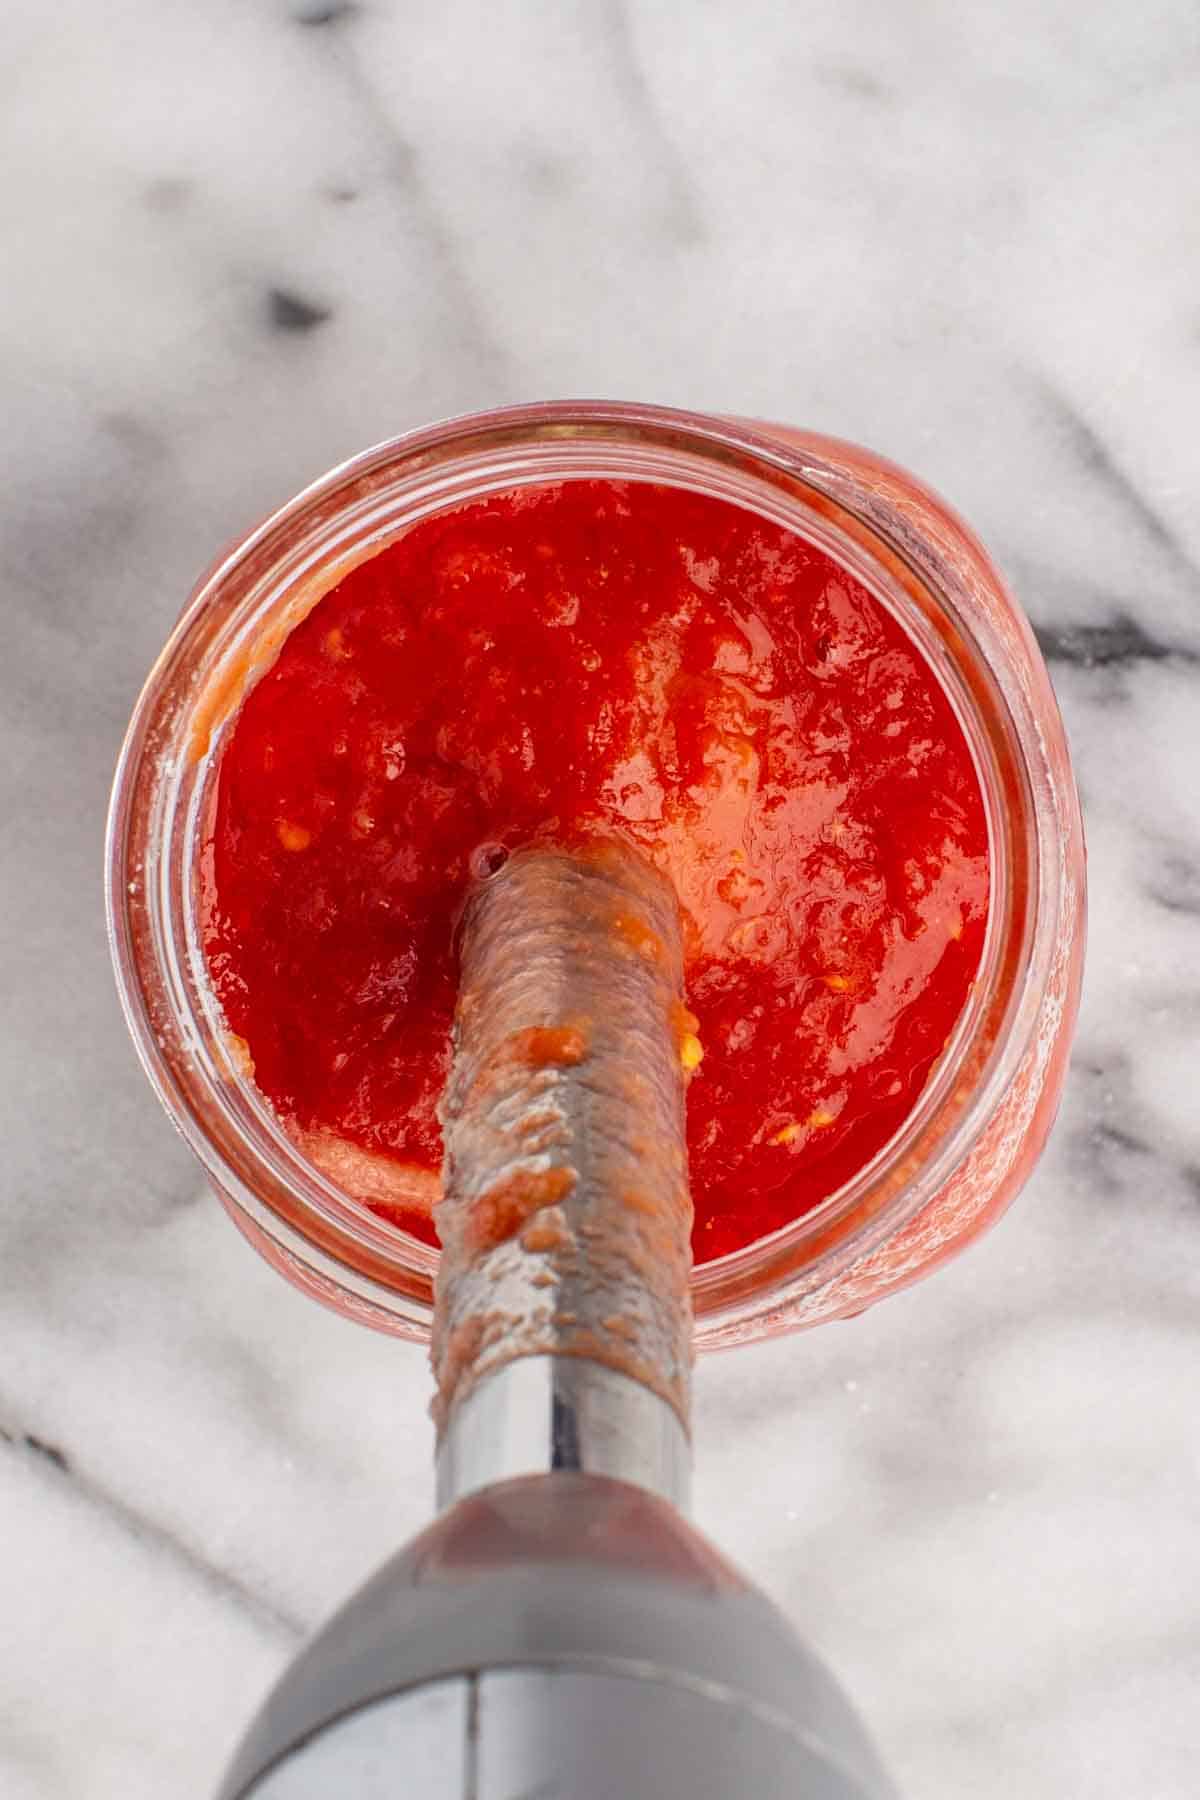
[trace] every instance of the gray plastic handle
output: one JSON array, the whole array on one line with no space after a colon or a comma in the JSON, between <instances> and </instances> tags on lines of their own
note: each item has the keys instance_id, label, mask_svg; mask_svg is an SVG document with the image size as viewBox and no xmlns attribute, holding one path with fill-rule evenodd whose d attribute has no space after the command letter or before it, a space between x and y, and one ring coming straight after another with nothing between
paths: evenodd
<instances>
[{"instance_id":1,"label":"gray plastic handle","mask_svg":"<svg viewBox=\"0 0 1200 1800\"><path fill-rule=\"evenodd\" d=\"M852 1709L827 1671L778 1614L668 1503L623 1482L562 1472L503 1483L461 1501L370 1581L293 1665L251 1728L221 1792L221 1800L397 1800L551 1800L629 1800L641 1794L665 1800L784 1800L889 1800L894 1794Z\"/></svg>"}]
</instances>

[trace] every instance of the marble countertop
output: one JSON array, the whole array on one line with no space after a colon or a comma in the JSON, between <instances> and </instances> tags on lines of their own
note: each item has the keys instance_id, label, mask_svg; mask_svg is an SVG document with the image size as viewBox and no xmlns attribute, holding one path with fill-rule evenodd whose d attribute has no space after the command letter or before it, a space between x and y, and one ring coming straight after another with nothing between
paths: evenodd
<instances>
[{"instance_id":1,"label":"marble countertop","mask_svg":"<svg viewBox=\"0 0 1200 1800\"><path fill-rule=\"evenodd\" d=\"M1195 1793L1200 1686L1200 1116L1200 503L1200 16L1192 0L953 7L936 0L831 0L799 11L770 0L363 3L8 0L4 16L1 558L3 565L0 1130L0 1789L8 1800L203 1800L242 1722L297 1642L430 1509L424 1355L322 1314L245 1249L159 1112L129 1049L106 968L99 853L110 767L136 690L195 575L221 543L344 454L430 418L518 398L601 394L776 416L862 440L926 475L975 522L1022 594L1047 648L1077 754L1090 832L1093 914L1087 991L1064 1115L1040 1171L1001 1229L952 1268L851 1324L705 1361L699 1372L698 1519L792 1614L857 1696L906 1792L939 1800L1181 1800Z\"/></svg>"}]
</instances>

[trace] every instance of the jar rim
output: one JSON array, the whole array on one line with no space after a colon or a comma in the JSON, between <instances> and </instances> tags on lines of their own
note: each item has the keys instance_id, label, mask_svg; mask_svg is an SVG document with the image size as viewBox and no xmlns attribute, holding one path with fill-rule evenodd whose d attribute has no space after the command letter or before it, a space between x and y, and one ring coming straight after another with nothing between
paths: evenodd
<instances>
[{"instance_id":1,"label":"jar rim","mask_svg":"<svg viewBox=\"0 0 1200 1800\"><path fill-rule=\"evenodd\" d=\"M1049 978L1063 875L1037 765L1043 748L1031 696L1006 673L1005 647L963 611L954 569L919 560L899 513L876 500L866 507L836 466L742 422L636 403L544 402L458 417L382 442L328 471L239 540L201 580L142 689L118 761L108 822L105 887L109 937L122 1005L141 1062L165 1106L249 1236L302 1285L394 1332L426 1336L437 1252L354 1202L304 1156L237 1062L203 966L197 901L200 847L224 729L293 626L338 580L424 516L521 484L605 477L691 487L772 518L831 555L898 619L943 686L970 745L987 813L991 883L988 925L976 983L947 1047L905 1121L868 1163L817 1207L771 1235L693 1270L698 1344L716 1340L734 1324L777 1315L909 1222L967 1156L1026 1052Z\"/></svg>"}]
</instances>

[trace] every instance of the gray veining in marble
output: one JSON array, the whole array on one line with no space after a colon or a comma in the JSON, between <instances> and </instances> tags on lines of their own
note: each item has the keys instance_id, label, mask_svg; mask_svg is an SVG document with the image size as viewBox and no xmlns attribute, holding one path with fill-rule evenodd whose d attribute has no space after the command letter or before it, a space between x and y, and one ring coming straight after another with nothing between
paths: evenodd
<instances>
[{"instance_id":1,"label":"gray veining in marble","mask_svg":"<svg viewBox=\"0 0 1200 1800\"><path fill-rule=\"evenodd\" d=\"M1079 759L1093 861L1092 961L1072 1081L1053 1148L1020 1204L994 1236L948 1271L852 1324L706 1362L699 1374L698 1518L787 1605L857 1694L909 1794L941 1800L1184 1800L1195 1793L1200 1689L1200 1109L1196 1101L1200 1007L1200 13L1192 0L1012 0L1002 8L923 0L768 0L343 2L7 0L1 29L0 540L0 880L0 1132L0 1791L7 1800L202 1800L243 1718L299 1637L426 1515L432 1494L423 1356L319 1313L261 1266L232 1231L160 1115L127 1047L106 968L99 886L101 823L112 762L134 694L193 578L223 541L354 448L436 416L518 398L609 394L777 416L863 440L922 472L972 519L1019 587L1049 655Z\"/></svg>"}]
</instances>

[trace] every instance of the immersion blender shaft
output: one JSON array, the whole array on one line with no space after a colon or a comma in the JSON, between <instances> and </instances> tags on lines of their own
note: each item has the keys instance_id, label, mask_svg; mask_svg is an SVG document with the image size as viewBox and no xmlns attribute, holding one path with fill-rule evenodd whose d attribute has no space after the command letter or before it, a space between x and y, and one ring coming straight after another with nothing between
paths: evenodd
<instances>
[{"instance_id":1,"label":"immersion blender shaft","mask_svg":"<svg viewBox=\"0 0 1200 1800\"><path fill-rule=\"evenodd\" d=\"M607 840L572 851L537 849L518 852L474 891L464 916L453 1067L444 1102L444 1195L436 1217L442 1244L433 1339L442 1501L503 1475L558 1465L623 1475L677 1498L687 1460L692 1324L689 1289L691 1211L684 1130L684 1075L679 1048L692 1023L683 1006L679 907L670 885L633 850Z\"/></svg>"}]
</instances>

